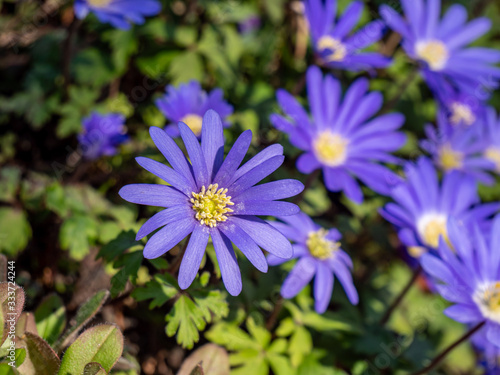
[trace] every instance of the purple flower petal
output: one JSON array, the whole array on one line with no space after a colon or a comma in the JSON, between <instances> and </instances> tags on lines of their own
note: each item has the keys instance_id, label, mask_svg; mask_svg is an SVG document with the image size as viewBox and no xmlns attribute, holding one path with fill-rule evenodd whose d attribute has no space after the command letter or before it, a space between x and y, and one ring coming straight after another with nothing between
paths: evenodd
<instances>
[{"instance_id":1,"label":"purple flower petal","mask_svg":"<svg viewBox=\"0 0 500 375\"><path fill-rule=\"evenodd\" d=\"M454 305L449 307L445 309L443 313L452 319L464 324L479 322L484 319L483 318L480 312L476 306L470 305L465 305Z\"/></svg>"},{"instance_id":2,"label":"purple flower petal","mask_svg":"<svg viewBox=\"0 0 500 375\"><path fill-rule=\"evenodd\" d=\"M158 257L169 251L183 239L192 232L197 222L192 218L185 218L185 219L177 221L167 225L151 237L144 248L144 257L148 259L153 259Z\"/></svg>"},{"instance_id":3,"label":"purple flower petal","mask_svg":"<svg viewBox=\"0 0 500 375\"><path fill-rule=\"evenodd\" d=\"M231 222L229 222L219 226L222 233L228 237L231 241L247 258L258 270L265 273L268 269L268 264L266 258L261 250L250 236L245 232L238 226Z\"/></svg>"},{"instance_id":4,"label":"purple flower petal","mask_svg":"<svg viewBox=\"0 0 500 375\"><path fill-rule=\"evenodd\" d=\"M184 193L189 197L193 191L194 186L182 175L177 172L173 169L168 167L163 164L148 158L142 157L137 157L136 159L137 163L145 169L163 180L178 190Z\"/></svg>"},{"instance_id":5,"label":"purple flower petal","mask_svg":"<svg viewBox=\"0 0 500 375\"><path fill-rule=\"evenodd\" d=\"M210 183L210 179L205 159L200 145L198 140L196 136L192 131L185 123L179 122L178 125L181 136L183 140L191 162L195 179L199 190L203 186L208 187Z\"/></svg>"},{"instance_id":6,"label":"purple flower petal","mask_svg":"<svg viewBox=\"0 0 500 375\"><path fill-rule=\"evenodd\" d=\"M252 133L249 129L240 135L235 142L232 147L228 154L224 160L213 181L223 187L230 184L229 183L235 174L237 169L243 160L250 145L252 138Z\"/></svg>"},{"instance_id":7,"label":"purple flower petal","mask_svg":"<svg viewBox=\"0 0 500 375\"><path fill-rule=\"evenodd\" d=\"M228 221L232 221L244 231L262 248L272 254L281 258L290 259L293 254L293 250L289 241L277 230L263 220L256 217L243 217L231 216Z\"/></svg>"},{"instance_id":8,"label":"purple flower petal","mask_svg":"<svg viewBox=\"0 0 500 375\"><path fill-rule=\"evenodd\" d=\"M497 323L492 323L490 322L487 326L487 339L496 346L500 348L500 325Z\"/></svg>"},{"instance_id":9,"label":"purple flower petal","mask_svg":"<svg viewBox=\"0 0 500 375\"><path fill-rule=\"evenodd\" d=\"M210 182L215 175L223 162L224 156L224 143L222 122L220 116L214 111L210 109L205 114L203 118L201 145L206 162Z\"/></svg>"},{"instance_id":10,"label":"purple flower petal","mask_svg":"<svg viewBox=\"0 0 500 375\"><path fill-rule=\"evenodd\" d=\"M297 169L301 172L305 174L309 174L315 170L320 168L321 166L320 162L316 158L313 153L308 152L301 155L299 157L297 161Z\"/></svg>"},{"instance_id":11,"label":"purple flower petal","mask_svg":"<svg viewBox=\"0 0 500 375\"><path fill-rule=\"evenodd\" d=\"M162 207L168 207L188 203L188 198L182 193L172 187L164 185L148 184L131 184L125 186L120 189L119 194L123 199L129 202L138 204Z\"/></svg>"},{"instance_id":12,"label":"purple flower petal","mask_svg":"<svg viewBox=\"0 0 500 375\"><path fill-rule=\"evenodd\" d=\"M210 228L210 232L215 250L218 263L220 268L223 281L226 288L231 295L236 296L242 291L242 285L241 274L238 265L231 243L228 238L224 235L216 228Z\"/></svg>"},{"instance_id":13,"label":"purple flower petal","mask_svg":"<svg viewBox=\"0 0 500 375\"><path fill-rule=\"evenodd\" d=\"M257 200L244 200L246 201L235 203L233 207L234 212L232 213L235 215L252 215L275 216L285 216L298 214L300 212L300 208L296 205L292 203L279 201Z\"/></svg>"},{"instance_id":14,"label":"purple flower petal","mask_svg":"<svg viewBox=\"0 0 500 375\"><path fill-rule=\"evenodd\" d=\"M277 156L283 155L283 147L277 143L273 145L269 146L257 154L236 171L229 184L233 183L235 181L247 173L254 168L260 165L274 157Z\"/></svg>"},{"instance_id":15,"label":"purple flower petal","mask_svg":"<svg viewBox=\"0 0 500 375\"><path fill-rule=\"evenodd\" d=\"M186 289L191 285L197 274L206 249L210 233L206 226L196 225L189 240L189 242L184 255L183 256L179 271L178 280L179 287L182 289Z\"/></svg>"},{"instance_id":16,"label":"purple flower petal","mask_svg":"<svg viewBox=\"0 0 500 375\"><path fill-rule=\"evenodd\" d=\"M299 260L285 280L282 286L281 291L282 296L287 299L292 298L296 295L310 282L316 271L317 267L317 262L311 257L304 257Z\"/></svg>"},{"instance_id":17,"label":"purple flower petal","mask_svg":"<svg viewBox=\"0 0 500 375\"><path fill-rule=\"evenodd\" d=\"M138 232L136 236L136 240L139 240L148 235L157 229L163 226L182 219L190 215L194 216L193 211L189 206L185 205L176 205L161 211L157 213L144 223Z\"/></svg>"},{"instance_id":18,"label":"purple flower petal","mask_svg":"<svg viewBox=\"0 0 500 375\"><path fill-rule=\"evenodd\" d=\"M252 187L240 194L233 202L240 202L248 200L278 200L292 197L298 194L304 190L304 185L300 181L291 179L285 179L262 184Z\"/></svg>"},{"instance_id":19,"label":"purple flower petal","mask_svg":"<svg viewBox=\"0 0 500 375\"><path fill-rule=\"evenodd\" d=\"M331 298L334 284L334 280L332 271L326 265L321 262L317 262L317 267L314 284L314 288L315 308L316 312L320 314L324 313L327 309Z\"/></svg>"}]
</instances>

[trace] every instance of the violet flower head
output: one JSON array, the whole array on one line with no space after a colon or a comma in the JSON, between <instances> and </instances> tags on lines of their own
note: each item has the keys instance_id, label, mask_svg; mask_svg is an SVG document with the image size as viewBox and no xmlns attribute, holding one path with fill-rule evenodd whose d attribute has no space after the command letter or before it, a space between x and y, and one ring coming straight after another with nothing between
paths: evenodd
<instances>
[{"instance_id":1,"label":"violet flower head","mask_svg":"<svg viewBox=\"0 0 500 375\"><path fill-rule=\"evenodd\" d=\"M165 128L168 135L172 137L178 137L180 134L177 123L182 122L188 125L198 138L202 132L202 119L205 113L210 109L218 113L222 118L224 127L229 127L231 123L227 122L227 117L233 113L233 107L226 102L223 97L223 92L220 88L215 89L208 93L202 89L198 81L193 80L184 84L180 84L178 88L170 85L166 88L166 94L155 101L157 106L169 122Z\"/></svg>"},{"instance_id":2,"label":"violet flower head","mask_svg":"<svg viewBox=\"0 0 500 375\"><path fill-rule=\"evenodd\" d=\"M352 279L351 273L353 265L350 256L340 248L341 233L336 229L325 229L314 223L310 217L303 213L278 218L284 222L270 222L271 224L293 242L293 258L298 258L297 263L285 280L281 289L281 293L284 298L292 298L296 295L314 278L314 287L315 309L320 314L325 312L330 302L334 285L334 276L339 280L352 304L358 304L358 295ZM267 259L270 265L275 266L287 261L270 254Z\"/></svg>"},{"instance_id":3,"label":"violet flower head","mask_svg":"<svg viewBox=\"0 0 500 375\"><path fill-rule=\"evenodd\" d=\"M210 237L213 243L225 286L231 295L238 295L242 287L241 276L232 244L239 248L254 266L263 272L267 271L268 265L261 248L280 258L290 258L292 254L291 244L282 234L256 215L273 216L293 215L299 212L299 208L294 204L277 200L291 197L301 192L304 187L301 182L294 180L281 180L255 185L277 169L284 162L283 149L280 145L269 146L240 167L251 142L252 134L249 130L241 134L225 158L222 121L214 110L208 110L203 119L201 145L196 136L186 124L179 122L179 131L189 156L189 161L171 137L161 128L150 127L150 134L155 144L168 161L171 167L144 157L137 157L137 163L170 185L146 184L135 184L124 186L119 193L122 198L133 203L167 208L152 216L141 228L137 234L138 240L163 227L150 237L144 249L144 256L149 259L159 257L171 249L187 236L191 235L180 266L178 282L182 289L189 287L197 273Z\"/></svg>"},{"instance_id":4,"label":"violet flower head","mask_svg":"<svg viewBox=\"0 0 500 375\"><path fill-rule=\"evenodd\" d=\"M500 349L500 251L500 216L496 216L490 233L483 233L476 224L471 232L454 220L450 220L448 227L449 236L448 241L440 240L438 251L439 257L431 254L425 254L422 258L421 263L425 271L435 279L438 292L453 305L444 311L445 315L459 322L474 325L485 322L484 330L488 341Z\"/></svg>"},{"instance_id":5,"label":"violet flower head","mask_svg":"<svg viewBox=\"0 0 500 375\"><path fill-rule=\"evenodd\" d=\"M500 174L500 118L497 117L497 114L494 108L491 107L487 109L485 117L485 123L483 129L486 146L484 150L483 156L494 164L496 174Z\"/></svg>"},{"instance_id":6,"label":"violet flower head","mask_svg":"<svg viewBox=\"0 0 500 375\"><path fill-rule=\"evenodd\" d=\"M446 77L459 87L461 91L472 91L483 87L485 80L494 81L493 87L488 87L490 90L497 86L500 78L500 68L493 65L500 62L500 51L493 49L478 47L466 47L471 43L486 33L491 28L491 21L486 18L479 18L467 23L467 12L464 6L456 4L451 5L441 20L441 0L401 0L405 19L393 9L386 5L382 5L380 13L389 26L403 37L402 45L409 57L424 64L424 70L428 70L432 74L439 74Z\"/></svg>"},{"instance_id":7,"label":"violet flower head","mask_svg":"<svg viewBox=\"0 0 500 375\"><path fill-rule=\"evenodd\" d=\"M354 0L347 8L342 16L335 20L337 11L337 0L304 0L305 12L311 33L314 50L319 54L325 65L334 68L356 71L387 67L391 63L391 59L379 53L361 51L377 42L382 38L385 25L383 21L379 20L371 22L361 29L352 34L352 29L356 26L363 10L363 2Z\"/></svg>"},{"instance_id":8,"label":"violet flower head","mask_svg":"<svg viewBox=\"0 0 500 375\"><path fill-rule=\"evenodd\" d=\"M284 90L278 90L277 99L286 117L276 114L271 115L270 121L278 129L288 134L291 144L306 152L298 158L297 167L300 172L308 174L319 168L323 170L325 184L329 191L342 191L353 201L359 203L363 201L363 194L356 178L378 193L387 195L399 177L379 162L400 162L390 153L399 149L407 141L404 133L397 131L404 123L404 116L398 113L394 113L373 117L381 108L383 100L382 94L378 92L368 92L368 80L361 78L352 84L343 98L340 82L330 75L323 77L318 67L311 67L307 72L307 87L311 118L294 97Z\"/></svg>"},{"instance_id":9,"label":"violet flower head","mask_svg":"<svg viewBox=\"0 0 500 375\"><path fill-rule=\"evenodd\" d=\"M90 12L94 13L100 22L105 23L109 23L116 28L126 30L130 29L132 23L137 24L143 24L146 16L152 16L158 14L161 10L161 5L159 1L155 0L75 0L74 9L76 17L83 20Z\"/></svg>"},{"instance_id":10,"label":"violet flower head","mask_svg":"<svg viewBox=\"0 0 500 375\"><path fill-rule=\"evenodd\" d=\"M429 251L436 251L441 237L448 241L449 237L447 226L448 221L453 218L467 226L474 222L483 227L487 226L488 219L500 209L500 203L481 204L474 179L462 173L455 171L445 173L440 184L438 175L431 161L427 158L422 157L414 163L408 162L405 167L406 181L399 184L393 189L390 195L395 202L387 204L380 212L382 216L396 227L401 241L408 249L409 254L416 258Z\"/></svg>"},{"instance_id":11,"label":"violet flower head","mask_svg":"<svg viewBox=\"0 0 500 375\"><path fill-rule=\"evenodd\" d=\"M110 114L104 115L94 112L83 120L82 125L82 131L78 136L78 140L84 157L90 160L94 160L103 156L111 156L117 154L117 147L128 140L127 134L126 136L125 117L119 114Z\"/></svg>"},{"instance_id":12,"label":"violet flower head","mask_svg":"<svg viewBox=\"0 0 500 375\"><path fill-rule=\"evenodd\" d=\"M474 335L471 339L474 346L479 353L479 364L485 371L485 375L500 375L500 347L493 344L488 340L486 330L482 329Z\"/></svg>"},{"instance_id":13,"label":"violet flower head","mask_svg":"<svg viewBox=\"0 0 500 375\"><path fill-rule=\"evenodd\" d=\"M495 167L494 163L484 155L488 141L483 135L481 125L468 127L457 127L450 124L446 119L444 113L438 114L438 127L436 128L430 124L425 127L427 139L422 141L421 145L423 149L432 155L435 165L440 169L446 172L451 171L458 171L468 175L476 180L485 184L490 185L494 183L494 178L487 172L494 171Z\"/></svg>"}]
</instances>

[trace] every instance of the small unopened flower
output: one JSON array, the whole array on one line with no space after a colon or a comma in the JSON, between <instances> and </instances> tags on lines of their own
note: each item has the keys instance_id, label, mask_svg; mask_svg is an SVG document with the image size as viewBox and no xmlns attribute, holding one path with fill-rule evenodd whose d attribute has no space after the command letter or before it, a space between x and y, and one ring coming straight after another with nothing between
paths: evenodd
<instances>
[{"instance_id":1,"label":"small unopened flower","mask_svg":"<svg viewBox=\"0 0 500 375\"><path fill-rule=\"evenodd\" d=\"M223 97L223 91L217 88L208 93L202 89L199 82L193 80L185 84L180 84L178 88L170 85L166 88L166 94L155 101L157 106L169 122L165 128L165 130L170 137L177 137L180 135L178 127L178 122L184 122L190 128L197 137L200 137L202 132L202 119L207 110L211 109L218 113L222 118L224 127L230 126L227 117L233 113L233 107L226 102Z\"/></svg>"},{"instance_id":2,"label":"small unopened flower","mask_svg":"<svg viewBox=\"0 0 500 375\"><path fill-rule=\"evenodd\" d=\"M105 23L109 23L117 28L126 30L130 28L131 24L143 24L145 20L144 16L152 16L158 14L161 9L160 3L156 0L75 0L74 9L76 17L83 20L90 12L94 13L100 22Z\"/></svg>"},{"instance_id":3,"label":"small unopened flower","mask_svg":"<svg viewBox=\"0 0 500 375\"><path fill-rule=\"evenodd\" d=\"M483 151L483 156L487 159L493 163L496 173L500 175L500 121L494 108L491 107L487 109L485 118L484 133L484 138L487 144Z\"/></svg>"},{"instance_id":4,"label":"small unopened flower","mask_svg":"<svg viewBox=\"0 0 500 375\"><path fill-rule=\"evenodd\" d=\"M314 50L318 53L324 64L330 67L355 71L386 67L391 63L391 59L377 52L361 52L366 48L377 42L382 38L385 25L383 21L379 20L372 22L352 34L353 29L359 21L363 10L363 3L359 1L354 1L348 6L343 15L336 20L337 0L304 0L305 12L311 33Z\"/></svg>"},{"instance_id":5,"label":"small unopened flower","mask_svg":"<svg viewBox=\"0 0 500 375\"><path fill-rule=\"evenodd\" d=\"M466 47L471 43L486 33L491 28L491 21L487 18L479 18L467 23L467 12L464 6L457 4L450 6L444 16L440 19L441 9L441 0L401 0L405 19L393 9L386 5L382 5L380 13L389 26L403 37L402 45L409 57L423 64L423 69L430 73L423 78L433 74L443 75L448 78L464 92L482 91L481 88L487 83L489 91L497 86L500 76L500 68L493 65L500 62L500 51L481 47Z\"/></svg>"},{"instance_id":6,"label":"small unopened flower","mask_svg":"<svg viewBox=\"0 0 500 375\"><path fill-rule=\"evenodd\" d=\"M298 258L297 263L285 280L281 289L281 293L284 298L291 298L298 294L314 277L314 287L315 309L319 314L325 312L330 302L334 284L334 276L340 281L351 303L358 304L358 295L353 283L351 273L353 264L349 256L341 248L340 240L341 236L340 232L334 228L327 230L314 223L310 217L305 214L301 213L296 215L278 218L285 223L277 222L270 223L293 242L293 258ZM287 260L271 255L267 256L269 264L273 266L281 264Z\"/></svg>"},{"instance_id":7,"label":"small unopened flower","mask_svg":"<svg viewBox=\"0 0 500 375\"><path fill-rule=\"evenodd\" d=\"M286 117L276 114L271 115L271 122L279 130L288 133L291 143L305 152L298 159L296 168L303 173L308 174L319 168L323 170L325 185L331 191L342 191L354 202L362 202L363 195L356 178L378 193L389 194L391 187L398 181L398 176L379 162L399 162L390 153L400 148L406 142L406 135L397 131L403 124L405 117L397 112L374 117L381 107L383 100L382 94L378 92L368 92L368 80L361 78L352 84L343 98L340 82L330 75L323 77L319 68L311 67L307 72L307 90L312 116L308 114L292 95L282 89L277 92L277 99Z\"/></svg>"},{"instance_id":8,"label":"small unopened flower","mask_svg":"<svg viewBox=\"0 0 500 375\"><path fill-rule=\"evenodd\" d=\"M93 160L103 156L110 156L117 154L117 146L127 141L126 128L124 124L125 120L125 116L118 114L108 114L104 115L94 112L84 119L82 125L82 131L78 136L79 141L83 156L87 159Z\"/></svg>"},{"instance_id":9,"label":"small unopened flower","mask_svg":"<svg viewBox=\"0 0 500 375\"><path fill-rule=\"evenodd\" d=\"M487 340L497 347L500 347L500 251L500 216L496 216L491 231L481 231L476 224L471 232L452 219L448 224L449 241L440 241L438 252L439 258L435 255L427 254L423 256L421 262L425 271L436 280L436 288L443 297L454 304L444 311L447 316L459 322L474 325L485 322L484 330Z\"/></svg>"},{"instance_id":10,"label":"small unopened flower","mask_svg":"<svg viewBox=\"0 0 500 375\"><path fill-rule=\"evenodd\" d=\"M441 236L445 241L449 241L449 234L447 228L448 221L452 218L461 222L466 226L474 222L485 227L489 217L497 212L500 208L500 203L480 204L475 180L469 176L456 171L445 173L440 184L438 175L432 163L428 158L422 157L414 164L409 162L405 167L406 181L400 183L392 190L390 195L395 202L387 204L380 212L384 218L396 226L400 240L407 246L410 255L418 258L429 250L433 251L437 249Z\"/></svg>"},{"instance_id":11,"label":"small unopened flower","mask_svg":"<svg viewBox=\"0 0 500 375\"><path fill-rule=\"evenodd\" d=\"M420 143L423 149L432 155L435 165L440 169L446 172L451 171L458 171L468 175L480 182L490 185L494 182L494 178L488 173L495 170L495 164L486 154L489 141L484 135L482 128L483 118L478 126L470 127L457 127L451 124L446 118L445 114L442 112L438 114L438 127L436 128L432 125L426 125L425 131L428 137Z\"/></svg>"},{"instance_id":12,"label":"small unopened flower","mask_svg":"<svg viewBox=\"0 0 500 375\"><path fill-rule=\"evenodd\" d=\"M219 115L210 109L204 116L201 138L201 145L193 131L184 123L179 123L179 131L189 157L189 161L173 140L163 129L150 127L150 134L155 144L168 161L171 167L144 157L137 157L137 162L147 170L164 180L168 185L135 184L124 186L119 193L122 198L133 203L167 208L153 216L142 226L137 234L138 240L163 227L150 238L144 248L144 256L149 259L161 256L191 234L180 268L178 281L181 288L185 289L192 283L198 271L210 236L213 243L224 283L230 294L235 295L240 293L242 286L241 276L232 244L239 248L254 266L262 272L267 272L268 265L261 248L278 257L289 259L293 252L290 242L277 230L257 216L275 216L292 215L299 212L299 208L294 204L277 200L294 196L303 190L303 184L295 180L281 180L255 185L276 170L284 162L283 149L280 145L269 146L240 167L252 140L252 131L246 131L239 136L225 159L222 122Z\"/></svg>"}]
</instances>

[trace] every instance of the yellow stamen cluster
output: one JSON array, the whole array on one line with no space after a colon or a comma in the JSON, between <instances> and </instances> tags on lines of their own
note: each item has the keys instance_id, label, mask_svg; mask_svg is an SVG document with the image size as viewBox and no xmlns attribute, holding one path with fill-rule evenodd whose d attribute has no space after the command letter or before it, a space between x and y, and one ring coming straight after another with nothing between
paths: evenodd
<instances>
[{"instance_id":1,"label":"yellow stamen cluster","mask_svg":"<svg viewBox=\"0 0 500 375\"><path fill-rule=\"evenodd\" d=\"M430 40L432 41L421 42L417 43L416 48L416 52L418 57L422 60L428 63L429 67L433 70L440 70L444 68L449 58L449 52L445 44L438 40Z\"/></svg>"},{"instance_id":2,"label":"yellow stamen cluster","mask_svg":"<svg viewBox=\"0 0 500 375\"><path fill-rule=\"evenodd\" d=\"M450 244L447 232L446 220L442 218L436 218L427 222L421 234L423 240L429 247L437 248L439 244L439 238L442 236L445 241Z\"/></svg>"},{"instance_id":3,"label":"yellow stamen cluster","mask_svg":"<svg viewBox=\"0 0 500 375\"><path fill-rule=\"evenodd\" d=\"M447 171L455 169L460 169L462 166L464 157L463 153L453 150L449 144L444 144L446 145L442 146L438 153L439 163L443 169Z\"/></svg>"},{"instance_id":4,"label":"yellow stamen cluster","mask_svg":"<svg viewBox=\"0 0 500 375\"><path fill-rule=\"evenodd\" d=\"M113 1L111 0L88 0L89 5L96 7L103 7L108 5Z\"/></svg>"},{"instance_id":5,"label":"yellow stamen cluster","mask_svg":"<svg viewBox=\"0 0 500 375\"><path fill-rule=\"evenodd\" d=\"M469 106L459 103L453 103L451 106L451 113L450 122L454 125L458 124L463 123L468 126L472 125L476 120L476 118Z\"/></svg>"},{"instance_id":6,"label":"yellow stamen cluster","mask_svg":"<svg viewBox=\"0 0 500 375\"><path fill-rule=\"evenodd\" d=\"M193 209L196 213L196 219L203 225L212 227L216 227L217 223L226 221L227 217L226 214L234 211L226 206L234 205L230 196L226 196L228 189L220 188L219 189L218 184L210 184L207 190L204 185L199 193L192 192L193 198L190 199Z\"/></svg>"},{"instance_id":7,"label":"yellow stamen cluster","mask_svg":"<svg viewBox=\"0 0 500 375\"><path fill-rule=\"evenodd\" d=\"M318 259L324 260L330 258L332 254L340 248L340 242L336 242L326 239L327 234L328 236L328 231L322 228L317 231L310 233L306 242L309 251L312 256Z\"/></svg>"},{"instance_id":8,"label":"yellow stamen cluster","mask_svg":"<svg viewBox=\"0 0 500 375\"><path fill-rule=\"evenodd\" d=\"M498 323L500 323L500 281L496 281L488 285L484 285L479 288L475 293L473 298L485 318L493 320Z\"/></svg>"},{"instance_id":9,"label":"yellow stamen cluster","mask_svg":"<svg viewBox=\"0 0 500 375\"><path fill-rule=\"evenodd\" d=\"M500 148L492 147L490 147L485 151L484 156L488 159L494 163L495 163L497 172L500 173Z\"/></svg>"},{"instance_id":10,"label":"yellow stamen cluster","mask_svg":"<svg viewBox=\"0 0 500 375\"><path fill-rule=\"evenodd\" d=\"M347 54L347 49L345 45L338 40L330 36L322 36L317 43L317 47L320 51L327 50L333 51L326 57L326 61L343 61Z\"/></svg>"},{"instance_id":11,"label":"yellow stamen cluster","mask_svg":"<svg viewBox=\"0 0 500 375\"><path fill-rule=\"evenodd\" d=\"M202 129L202 117L198 115L194 114L189 114L185 116L180 120L183 122L191 129L196 136L200 136Z\"/></svg>"},{"instance_id":12,"label":"yellow stamen cluster","mask_svg":"<svg viewBox=\"0 0 500 375\"><path fill-rule=\"evenodd\" d=\"M316 139L313 143L313 147L315 154L319 161L325 165L333 167L341 165L347 160L347 149L348 141L341 136L328 131L323 131Z\"/></svg>"}]
</instances>

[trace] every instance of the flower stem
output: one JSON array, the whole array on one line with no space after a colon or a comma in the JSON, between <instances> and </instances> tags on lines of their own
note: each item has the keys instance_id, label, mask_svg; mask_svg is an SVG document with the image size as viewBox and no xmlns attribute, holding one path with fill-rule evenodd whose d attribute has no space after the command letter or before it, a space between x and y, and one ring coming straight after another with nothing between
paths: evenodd
<instances>
[{"instance_id":1,"label":"flower stem","mask_svg":"<svg viewBox=\"0 0 500 375\"><path fill-rule=\"evenodd\" d=\"M168 273L173 274L174 274L179 270L182 259L190 239L191 235L191 233L186 239L181 249L174 259L171 265L167 270Z\"/></svg>"},{"instance_id":2,"label":"flower stem","mask_svg":"<svg viewBox=\"0 0 500 375\"><path fill-rule=\"evenodd\" d=\"M380 325L385 325L389 320L392 314L396 308L401 302L405 296L411 288L421 274L423 269L420 265L413 273L412 277L394 301L387 310L380 321Z\"/></svg>"},{"instance_id":3,"label":"flower stem","mask_svg":"<svg viewBox=\"0 0 500 375\"><path fill-rule=\"evenodd\" d=\"M276 323L279 314L283 306L284 298L280 295L276 302L274 306L274 308L269 317L266 323L266 329L270 331L274 326Z\"/></svg>"},{"instance_id":4,"label":"flower stem","mask_svg":"<svg viewBox=\"0 0 500 375\"><path fill-rule=\"evenodd\" d=\"M73 40L80 25L82 21L75 17L69 27L66 38L64 42L63 49L63 53L62 70L64 80L63 86L63 90L64 96L67 100L69 87L71 81L70 66L71 61L73 54Z\"/></svg>"},{"instance_id":5,"label":"flower stem","mask_svg":"<svg viewBox=\"0 0 500 375\"><path fill-rule=\"evenodd\" d=\"M410 375L419 375L426 374L435 367L453 350L458 346L467 340L484 326L486 322L481 322L470 330L456 341L448 347L435 358L429 365L422 369Z\"/></svg>"}]
</instances>

